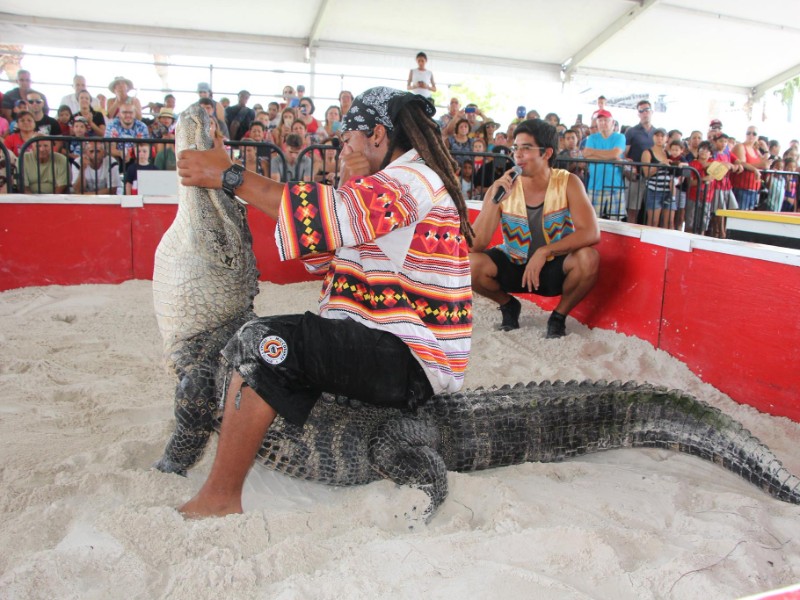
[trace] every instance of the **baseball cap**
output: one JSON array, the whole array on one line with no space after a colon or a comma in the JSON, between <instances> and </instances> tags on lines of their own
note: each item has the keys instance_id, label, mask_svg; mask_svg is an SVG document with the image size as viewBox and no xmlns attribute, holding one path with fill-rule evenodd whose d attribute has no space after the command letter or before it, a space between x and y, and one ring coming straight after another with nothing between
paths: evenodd
<instances>
[{"instance_id":1,"label":"baseball cap","mask_svg":"<svg viewBox=\"0 0 800 600\"><path fill-rule=\"evenodd\" d=\"M595 113L596 118L612 118L612 114L608 111L603 109L604 110L599 110Z\"/></svg>"},{"instance_id":2,"label":"baseball cap","mask_svg":"<svg viewBox=\"0 0 800 600\"><path fill-rule=\"evenodd\" d=\"M88 119L82 116L76 116L75 118L74 116L73 122L81 122L88 125L89 123Z\"/></svg>"},{"instance_id":3,"label":"baseball cap","mask_svg":"<svg viewBox=\"0 0 800 600\"><path fill-rule=\"evenodd\" d=\"M301 84L296 87L297 92L305 92L305 86Z\"/></svg>"},{"instance_id":4,"label":"baseball cap","mask_svg":"<svg viewBox=\"0 0 800 600\"><path fill-rule=\"evenodd\" d=\"M712 119L709 125L709 128L715 129L716 128L720 129L722 128L722 124L721 120L717 119Z\"/></svg>"},{"instance_id":5,"label":"baseball cap","mask_svg":"<svg viewBox=\"0 0 800 600\"><path fill-rule=\"evenodd\" d=\"M197 92L206 92L211 93L211 88L208 82L201 82L197 84Z\"/></svg>"}]
</instances>

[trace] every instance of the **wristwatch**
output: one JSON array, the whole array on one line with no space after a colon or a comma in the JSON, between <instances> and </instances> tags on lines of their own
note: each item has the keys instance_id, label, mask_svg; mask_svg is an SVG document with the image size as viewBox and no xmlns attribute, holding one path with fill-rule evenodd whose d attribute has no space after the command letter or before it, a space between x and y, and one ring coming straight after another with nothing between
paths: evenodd
<instances>
[{"instance_id":1,"label":"wristwatch","mask_svg":"<svg viewBox=\"0 0 800 600\"><path fill-rule=\"evenodd\" d=\"M236 164L232 164L229 168L224 171L222 175L222 188L225 193L232 198L234 197L236 188L242 185L244 179L243 174L245 170L241 165Z\"/></svg>"}]
</instances>

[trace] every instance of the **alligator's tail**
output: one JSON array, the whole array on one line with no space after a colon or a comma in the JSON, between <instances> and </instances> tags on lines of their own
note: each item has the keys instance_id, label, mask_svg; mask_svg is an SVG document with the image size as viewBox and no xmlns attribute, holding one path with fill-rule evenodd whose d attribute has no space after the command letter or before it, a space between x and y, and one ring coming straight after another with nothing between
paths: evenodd
<instances>
[{"instance_id":1,"label":"alligator's tail","mask_svg":"<svg viewBox=\"0 0 800 600\"><path fill-rule=\"evenodd\" d=\"M524 428L527 439L526 456L508 457L514 449L522 451L521 446L503 448L504 460L498 461L499 453L492 457L483 451L483 458L494 464L482 463L477 452L471 464L454 465L457 470L470 470L528 461L553 462L588 453L623 447L648 447L668 449L694 455L720 465L756 485L777 499L800 505L800 479L789 472L772 452L737 421L685 392L636 383L556 381L513 386L461 395L461 403L472 395L483 396L483 401L465 404L484 407L484 418L472 419L485 425L505 428L505 439L516 429L518 440ZM440 408L456 408L444 397L439 397ZM486 403L487 396L493 397L493 402ZM472 435L480 433L472 427Z\"/></svg>"}]
</instances>

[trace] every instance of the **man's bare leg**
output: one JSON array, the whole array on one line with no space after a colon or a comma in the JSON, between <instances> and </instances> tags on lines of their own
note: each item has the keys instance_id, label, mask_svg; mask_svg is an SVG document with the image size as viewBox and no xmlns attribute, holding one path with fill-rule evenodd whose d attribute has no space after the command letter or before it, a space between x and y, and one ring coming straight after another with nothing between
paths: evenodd
<instances>
[{"instance_id":1,"label":"man's bare leg","mask_svg":"<svg viewBox=\"0 0 800 600\"><path fill-rule=\"evenodd\" d=\"M187 518L200 518L238 513L242 512L241 498L244 481L267 432L276 415L275 411L248 386L242 387L243 378L235 372L227 393L217 451L211 471L206 481L194 497L178 509ZM237 406L237 395L240 389L241 395Z\"/></svg>"},{"instance_id":2,"label":"man's bare leg","mask_svg":"<svg viewBox=\"0 0 800 600\"><path fill-rule=\"evenodd\" d=\"M564 269L566 276L563 285L562 295L559 303L555 309L558 313L566 316L586 295L594 286L597 280L599 265L599 253L594 248L586 247L571 253L565 258Z\"/></svg>"},{"instance_id":3,"label":"man's bare leg","mask_svg":"<svg viewBox=\"0 0 800 600\"><path fill-rule=\"evenodd\" d=\"M487 255L481 252L469 254L471 273L473 291L496 302L500 305L504 305L511 299L511 295L503 291L496 279L497 273L497 266Z\"/></svg>"}]
</instances>

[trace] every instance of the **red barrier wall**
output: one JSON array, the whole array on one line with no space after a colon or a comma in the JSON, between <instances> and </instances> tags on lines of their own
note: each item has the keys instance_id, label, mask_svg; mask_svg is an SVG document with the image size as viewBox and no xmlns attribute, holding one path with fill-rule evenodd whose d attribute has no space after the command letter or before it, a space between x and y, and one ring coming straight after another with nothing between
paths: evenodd
<instances>
[{"instance_id":1,"label":"red barrier wall","mask_svg":"<svg viewBox=\"0 0 800 600\"><path fill-rule=\"evenodd\" d=\"M800 319L797 314L800 303L800 267L729 255L695 249L692 253L669 250L660 341L659 347L687 364L694 373L738 401L755 406L761 411L786 416L800 422Z\"/></svg>"},{"instance_id":2,"label":"red barrier wall","mask_svg":"<svg viewBox=\"0 0 800 600\"><path fill-rule=\"evenodd\" d=\"M132 266L133 244L131 229L132 212L117 205L37 204L5 204L0 204L0 291L12 288L55 284L72 285L79 283L119 283L134 278Z\"/></svg>"},{"instance_id":3,"label":"red barrier wall","mask_svg":"<svg viewBox=\"0 0 800 600\"><path fill-rule=\"evenodd\" d=\"M796 315L800 300L800 253L735 242L719 242L671 232L676 244L642 241L640 235L653 240L653 230L604 222L600 245L601 275L597 285L571 315L592 327L607 328L639 337L685 362L695 373L739 402L750 404L763 411L800 421L800 320ZM149 204L136 208L123 208L116 204L14 202L0 200L0 290L53 284L118 283L130 279L151 279L155 247L175 216L176 204ZM250 208L249 217L261 279L284 284L311 279L298 261L279 262L274 240L274 221ZM526 295L546 309L554 307L557 299Z\"/></svg>"}]
</instances>

